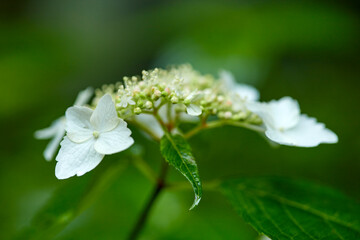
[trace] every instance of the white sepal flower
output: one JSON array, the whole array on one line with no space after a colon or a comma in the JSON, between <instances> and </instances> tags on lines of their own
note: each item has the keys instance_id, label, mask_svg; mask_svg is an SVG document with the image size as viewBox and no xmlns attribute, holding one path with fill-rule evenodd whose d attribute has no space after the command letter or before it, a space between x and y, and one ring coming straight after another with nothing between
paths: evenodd
<instances>
[{"instance_id":1,"label":"white sepal flower","mask_svg":"<svg viewBox=\"0 0 360 240\"><path fill-rule=\"evenodd\" d=\"M202 111L201 106L195 102L202 98L203 94L202 92L198 91L193 91L185 98L186 108L187 113L192 116L197 116L201 115Z\"/></svg>"},{"instance_id":2,"label":"white sepal flower","mask_svg":"<svg viewBox=\"0 0 360 240\"><path fill-rule=\"evenodd\" d=\"M53 122L50 127L40 130L36 131L34 135L36 139L52 139L48 145L47 146L43 154L45 159L49 162L54 156L62 139L65 134L65 123L66 121L64 116L63 116ZM89 87L79 93L75 101L74 106L81 106L86 104L90 99L93 94L93 89Z\"/></svg>"},{"instance_id":3,"label":"white sepal flower","mask_svg":"<svg viewBox=\"0 0 360 240\"><path fill-rule=\"evenodd\" d=\"M119 118L116 111L114 102L109 94L105 94L99 101L95 110L85 107L74 106L69 108L66 112L66 129L67 135L61 143L61 148L56 158L58 162L56 166L55 174L58 179L65 179L75 175L80 176L94 169L102 160L105 155L113 154L124 150L130 147L135 141L130 137L131 132L127 127L126 122Z\"/></svg>"},{"instance_id":4,"label":"white sepal flower","mask_svg":"<svg viewBox=\"0 0 360 240\"><path fill-rule=\"evenodd\" d=\"M121 97L120 101L121 102L116 105L119 107L125 108L129 105L135 105L135 101L134 103L132 96L128 95L129 94L125 94Z\"/></svg>"},{"instance_id":5,"label":"white sepal flower","mask_svg":"<svg viewBox=\"0 0 360 240\"><path fill-rule=\"evenodd\" d=\"M251 86L250 85L237 83L234 77L230 72L224 70L220 72L220 77L225 87L235 94L239 96L243 101L249 102L254 101L258 101L260 97L260 95L257 89Z\"/></svg>"},{"instance_id":6,"label":"white sepal flower","mask_svg":"<svg viewBox=\"0 0 360 240\"><path fill-rule=\"evenodd\" d=\"M264 103L252 102L247 105L248 109L261 117L266 128L265 135L271 140L280 144L301 147L313 147L317 146L321 143L336 143L338 139L337 135L333 132L325 127L324 123L318 123L315 118L311 118L304 114L300 114L300 109L297 101L289 97L284 97L279 100L274 100L268 103Z\"/></svg>"}]
</instances>

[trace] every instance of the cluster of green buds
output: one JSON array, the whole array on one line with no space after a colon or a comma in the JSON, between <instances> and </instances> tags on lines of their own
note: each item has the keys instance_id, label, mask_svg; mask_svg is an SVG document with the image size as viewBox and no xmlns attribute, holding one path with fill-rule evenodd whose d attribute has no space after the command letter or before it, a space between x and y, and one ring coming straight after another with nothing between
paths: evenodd
<instances>
[{"instance_id":1,"label":"cluster of green buds","mask_svg":"<svg viewBox=\"0 0 360 240\"><path fill-rule=\"evenodd\" d=\"M94 102L96 104L98 100L107 93L111 94L115 100L116 108L120 117L124 120L143 113L149 113L166 105L171 105L177 115L184 113L193 116L197 116L201 119L215 116L221 119L236 121L245 121L251 124L261 124L261 119L247 110L245 102L255 100L247 98L246 93L243 97L238 88L234 89L226 78L227 76L217 79L210 75L203 75L196 71L189 65L182 65L177 67L173 67L166 70L157 68L147 71L143 71L141 76L124 77L123 84L110 85L104 86L101 90L97 90Z\"/></svg>"}]
</instances>

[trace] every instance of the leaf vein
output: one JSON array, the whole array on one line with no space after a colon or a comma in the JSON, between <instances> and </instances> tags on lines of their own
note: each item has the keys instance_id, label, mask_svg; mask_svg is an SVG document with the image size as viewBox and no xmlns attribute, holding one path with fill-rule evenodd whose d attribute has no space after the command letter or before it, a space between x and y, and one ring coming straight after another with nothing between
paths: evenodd
<instances>
[{"instance_id":1,"label":"leaf vein","mask_svg":"<svg viewBox=\"0 0 360 240\"><path fill-rule=\"evenodd\" d=\"M316 240L316 238L315 238L311 235L305 231L305 230L301 225L293 216L291 213L284 204L281 204L281 205L284 210L284 211L291 221L306 235L312 239Z\"/></svg>"},{"instance_id":2,"label":"leaf vein","mask_svg":"<svg viewBox=\"0 0 360 240\"><path fill-rule=\"evenodd\" d=\"M331 229L334 231L332 232L336 234L334 235L337 235L340 239L345 240L333 226L330 222L325 219L324 220L324 221L330 228Z\"/></svg>"},{"instance_id":3,"label":"leaf vein","mask_svg":"<svg viewBox=\"0 0 360 240\"><path fill-rule=\"evenodd\" d=\"M277 224L272 218L267 211L262 202L255 198L254 200L259 207L263 212L265 216L271 223L271 224L275 226L275 227L281 234L290 239L294 239L293 236L290 236L281 230L281 229Z\"/></svg>"},{"instance_id":4,"label":"leaf vein","mask_svg":"<svg viewBox=\"0 0 360 240\"><path fill-rule=\"evenodd\" d=\"M185 166L187 170L190 174L190 175L195 183L197 182L195 178L192 173L188 167L186 163L184 163L184 161L182 157L181 157L182 155L180 149L178 149L177 145L175 143L172 138L171 138L167 136L168 139L171 143L176 151L179 155L181 159L183 164L181 165L185 165ZM200 189L196 188L197 192L197 194L199 194L199 190Z\"/></svg>"},{"instance_id":5,"label":"leaf vein","mask_svg":"<svg viewBox=\"0 0 360 240\"><path fill-rule=\"evenodd\" d=\"M352 230L356 232L360 232L360 230L356 228L356 227L352 225L342 221L332 216L315 209L311 208L310 206L295 202L295 201L290 200L283 197L277 196L261 190L257 189L251 189L250 191L259 196L267 196L283 204L299 209L303 211L308 212L314 215L333 222L343 226Z\"/></svg>"}]
</instances>

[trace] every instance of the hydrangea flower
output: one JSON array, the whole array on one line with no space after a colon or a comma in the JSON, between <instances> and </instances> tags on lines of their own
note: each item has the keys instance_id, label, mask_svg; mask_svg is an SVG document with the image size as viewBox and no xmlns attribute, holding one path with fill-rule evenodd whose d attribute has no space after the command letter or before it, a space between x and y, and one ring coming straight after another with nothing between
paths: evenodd
<instances>
[{"instance_id":1,"label":"hydrangea flower","mask_svg":"<svg viewBox=\"0 0 360 240\"><path fill-rule=\"evenodd\" d=\"M57 157L56 176L61 179L76 175L80 176L96 167L102 160L105 155L120 152L131 146L134 141L130 136L131 132L127 127L125 120L138 126L145 133L157 141L164 135L164 129L169 131L182 133L178 127L181 123L188 122L199 123L193 130L184 134L188 137L204 128L218 126L226 124L248 128L260 132L264 132L267 137L274 142L286 145L305 147L313 147L323 143L334 143L338 141L336 134L325 128L324 124L317 123L315 119L301 113L298 103L289 97L267 103L258 102L259 92L251 86L237 83L229 72L221 72L221 79L217 80L210 75L203 75L193 69L188 65L184 65L167 69L156 69L148 71L143 71L142 76L124 77L124 83L106 85L96 91L91 108L80 106L87 102L92 94L92 89L87 89L80 93L74 106L68 109L65 117L58 119L48 128L36 132L36 138L53 138L43 154L48 161L53 157L58 145L66 131L67 135L61 143L61 148Z\"/></svg>"},{"instance_id":2,"label":"hydrangea flower","mask_svg":"<svg viewBox=\"0 0 360 240\"><path fill-rule=\"evenodd\" d=\"M65 125L66 121L64 116L63 116L53 122L50 127L40 130L36 131L35 134L35 138L40 139L48 139L52 138L52 139L48 145L43 153L44 157L47 161L50 161L54 156L64 135L65 135ZM93 89L89 87L79 93L75 101L74 106L81 106L86 104L90 99L93 94Z\"/></svg>"},{"instance_id":3,"label":"hydrangea flower","mask_svg":"<svg viewBox=\"0 0 360 240\"><path fill-rule=\"evenodd\" d=\"M66 129L67 135L61 143L61 148L56 158L57 162L55 174L58 179L65 179L75 175L80 176L94 169L102 160L105 155L113 154L124 150L130 147L135 141L130 137L131 132L127 127L127 123L118 117L114 103L110 95L106 93L99 101L95 110L85 107L75 106L69 108L66 112Z\"/></svg>"},{"instance_id":4,"label":"hydrangea flower","mask_svg":"<svg viewBox=\"0 0 360 240\"><path fill-rule=\"evenodd\" d=\"M338 139L337 135L333 132L325 127L324 123L318 123L315 118L311 118L304 114L300 114L300 108L297 101L289 97L284 97L279 100L274 100L267 103L252 102L247 105L248 109L261 117L266 128L265 135L271 140L280 144L301 147L313 147L317 146L321 143L336 143Z\"/></svg>"}]
</instances>

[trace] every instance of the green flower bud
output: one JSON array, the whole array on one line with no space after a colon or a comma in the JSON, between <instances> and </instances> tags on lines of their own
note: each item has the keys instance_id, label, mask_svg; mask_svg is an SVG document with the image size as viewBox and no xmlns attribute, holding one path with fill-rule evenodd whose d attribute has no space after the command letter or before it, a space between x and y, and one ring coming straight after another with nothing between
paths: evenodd
<instances>
[{"instance_id":1,"label":"green flower bud","mask_svg":"<svg viewBox=\"0 0 360 240\"><path fill-rule=\"evenodd\" d=\"M145 104L145 106L147 109L151 109L153 107L153 103L151 101L147 101Z\"/></svg>"},{"instance_id":2,"label":"green flower bud","mask_svg":"<svg viewBox=\"0 0 360 240\"><path fill-rule=\"evenodd\" d=\"M237 113L234 115L233 116L231 119L236 121L243 120L247 117L247 113L243 112L238 112L240 113Z\"/></svg>"},{"instance_id":3,"label":"green flower bud","mask_svg":"<svg viewBox=\"0 0 360 240\"><path fill-rule=\"evenodd\" d=\"M137 107L134 109L134 113L136 114L140 114L142 112L141 108Z\"/></svg>"},{"instance_id":4,"label":"green flower bud","mask_svg":"<svg viewBox=\"0 0 360 240\"><path fill-rule=\"evenodd\" d=\"M169 100L174 104L175 104L179 102L179 99L175 96L174 96Z\"/></svg>"},{"instance_id":5,"label":"green flower bud","mask_svg":"<svg viewBox=\"0 0 360 240\"><path fill-rule=\"evenodd\" d=\"M144 106L144 102L142 100L138 100L140 101L137 101L137 105L138 107L143 108Z\"/></svg>"},{"instance_id":6,"label":"green flower bud","mask_svg":"<svg viewBox=\"0 0 360 240\"><path fill-rule=\"evenodd\" d=\"M219 112L218 115L219 118L224 118L224 112Z\"/></svg>"},{"instance_id":7,"label":"green flower bud","mask_svg":"<svg viewBox=\"0 0 360 240\"><path fill-rule=\"evenodd\" d=\"M151 98L154 100L158 100L161 96L161 92L157 89L156 89L153 94Z\"/></svg>"},{"instance_id":8,"label":"green flower bud","mask_svg":"<svg viewBox=\"0 0 360 240\"><path fill-rule=\"evenodd\" d=\"M185 99L184 102L184 104L189 105L191 102L191 100L189 99Z\"/></svg>"},{"instance_id":9,"label":"green flower bud","mask_svg":"<svg viewBox=\"0 0 360 240\"><path fill-rule=\"evenodd\" d=\"M164 90L164 91L161 92L161 95L164 97L166 97L170 94L168 92Z\"/></svg>"}]
</instances>

